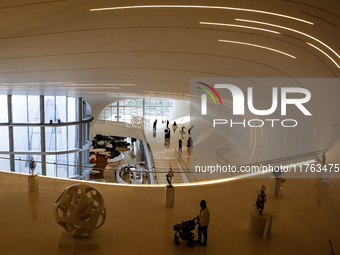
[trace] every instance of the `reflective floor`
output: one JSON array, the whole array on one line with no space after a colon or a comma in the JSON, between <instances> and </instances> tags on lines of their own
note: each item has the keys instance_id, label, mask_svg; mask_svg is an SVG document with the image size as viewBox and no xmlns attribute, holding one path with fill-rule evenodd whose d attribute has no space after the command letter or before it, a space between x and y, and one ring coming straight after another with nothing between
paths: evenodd
<instances>
[{"instance_id":1,"label":"reflective floor","mask_svg":"<svg viewBox=\"0 0 340 255\"><path fill-rule=\"evenodd\" d=\"M175 207L166 209L164 199L164 187L137 187L117 186L95 183L90 183L101 191L105 200L107 212L107 220L100 230L101 240L99 250L75 250L74 254L196 254L284 254L331 254L328 239L331 239L335 253L340 253L340 223L339 219L340 207L340 180L332 178L328 184L322 184L320 179L288 179L284 185L283 198L278 198L268 194L264 210L270 212L273 216L272 235L265 240L261 237L250 234L247 230L248 213L254 209L257 193L262 184L269 185L269 179L242 179L219 184L187 187L175 186ZM69 185L75 183L70 180L59 180L41 177L39 184L41 191L27 194L27 176L0 172L0 224L2 231L0 242L1 255L34 254L71 254L70 249L58 249L56 245L63 229L54 221L53 204L62 191ZM174 245L174 236L173 225L189 220L197 216L199 212L199 201L205 198L211 213L211 221L208 230L209 237L208 246L190 248L182 239L178 246Z\"/></svg>"}]
</instances>

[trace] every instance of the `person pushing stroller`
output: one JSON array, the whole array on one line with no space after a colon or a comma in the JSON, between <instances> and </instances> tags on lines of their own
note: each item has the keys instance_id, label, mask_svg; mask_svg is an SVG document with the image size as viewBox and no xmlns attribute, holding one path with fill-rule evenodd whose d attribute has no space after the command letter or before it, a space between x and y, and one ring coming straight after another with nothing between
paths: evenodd
<instances>
[{"instance_id":1,"label":"person pushing stroller","mask_svg":"<svg viewBox=\"0 0 340 255\"><path fill-rule=\"evenodd\" d=\"M207 207L206 202L205 200L201 200L200 205L201 208L200 213L197 217L199 222L198 233L198 238L197 243L201 245L202 246L206 246L207 244L207 230L210 220L210 212L208 208ZM202 244L201 241L202 234L203 232L204 240Z\"/></svg>"}]
</instances>

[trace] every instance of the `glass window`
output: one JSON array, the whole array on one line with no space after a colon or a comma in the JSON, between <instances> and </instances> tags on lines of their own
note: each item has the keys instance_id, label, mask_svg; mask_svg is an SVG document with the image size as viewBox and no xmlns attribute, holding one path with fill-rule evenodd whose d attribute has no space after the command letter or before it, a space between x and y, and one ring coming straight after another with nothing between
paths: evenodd
<instances>
[{"instance_id":1,"label":"glass window","mask_svg":"<svg viewBox=\"0 0 340 255\"><path fill-rule=\"evenodd\" d=\"M119 118L118 116L119 120L117 121L124 122L125 120L125 110L124 112L125 108L126 107L123 107L119 106Z\"/></svg>"},{"instance_id":2,"label":"glass window","mask_svg":"<svg viewBox=\"0 0 340 255\"><path fill-rule=\"evenodd\" d=\"M28 150L31 151L41 151L41 131L40 127L28 127L29 132L28 135L29 146Z\"/></svg>"},{"instance_id":3,"label":"glass window","mask_svg":"<svg viewBox=\"0 0 340 255\"><path fill-rule=\"evenodd\" d=\"M58 154L57 156L56 175L57 177L62 178L68 178L67 160L67 154Z\"/></svg>"},{"instance_id":4,"label":"glass window","mask_svg":"<svg viewBox=\"0 0 340 255\"><path fill-rule=\"evenodd\" d=\"M130 123L131 121L131 108L129 107L125 107L125 111L124 122Z\"/></svg>"},{"instance_id":5,"label":"glass window","mask_svg":"<svg viewBox=\"0 0 340 255\"><path fill-rule=\"evenodd\" d=\"M18 127L14 126L13 129L13 135L14 151L28 151L28 127Z\"/></svg>"},{"instance_id":6,"label":"glass window","mask_svg":"<svg viewBox=\"0 0 340 255\"><path fill-rule=\"evenodd\" d=\"M152 122L156 119L161 120L165 120L169 119L170 110L172 106L172 100L167 99L133 99L129 100L125 100L114 103L104 109L98 118L113 121L117 120L121 122L125 122L130 123L132 116L143 116L144 115L146 122ZM143 100L144 100L145 104L143 110ZM120 113L117 115L118 108ZM118 105L118 107L115 106Z\"/></svg>"},{"instance_id":7,"label":"glass window","mask_svg":"<svg viewBox=\"0 0 340 255\"><path fill-rule=\"evenodd\" d=\"M78 139L77 132L77 128L75 128L79 126L71 125L73 126L69 126L67 127L68 129L68 150L71 150L77 148L78 141L76 140Z\"/></svg>"},{"instance_id":8,"label":"glass window","mask_svg":"<svg viewBox=\"0 0 340 255\"><path fill-rule=\"evenodd\" d=\"M53 163L56 163L56 155L46 155L46 176L49 176L56 177L56 165Z\"/></svg>"},{"instance_id":9,"label":"glass window","mask_svg":"<svg viewBox=\"0 0 340 255\"><path fill-rule=\"evenodd\" d=\"M76 117L76 99L72 97L67 97L67 117L68 117L67 121L69 122L73 122L77 120Z\"/></svg>"},{"instance_id":10,"label":"glass window","mask_svg":"<svg viewBox=\"0 0 340 255\"><path fill-rule=\"evenodd\" d=\"M110 121L112 120L112 112L111 107L107 107L106 109L105 107L104 114L104 119Z\"/></svg>"},{"instance_id":11,"label":"glass window","mask_svg":"<svg viewBox=\"0 0 340 255\"><path fill-rule=\"evenodd\" d=\"M54 121L55 123L55 97L53 96L45 96L44 99L45 118L45 123L49 123L51 119L53 123Z\"/></svg>"},{"instance_id":12,"label":"glass window","mask_svg":"<svg viewBox=\"0 0 340 255\"><path fill-rule=\"evenodd\" d=\"M7 95L0 95L0 122L3 123L7 123L8 121L8 108Z\"/></svg>"},{"instance_id":13,"label":"glass window","mask_svg":"<svg viewBox=\"0 0 340 255\"><path fill-rule=\"evenodd\" d=\"M102 111L99 116L98 119L101 120L105 120L105 118L104 111Z\"/></svg>"},{"instance_id":14,"label":"glass window","mask_svg":"<svg viewBox=\"0 0 340 255\"><path fill-rule=\"evenodd\" d=\"M76 166L78 165L77 156L78 153L69 153L68 156L69 172L69 177L72 177L78 175L78 171Z\"/></svg>"},{"instance_id":15,"label":"glass window","mask_svg":"<svg viewBox=\"0 0 340 255\"><path fill-rule=\"evenodd\" d=\"M14 156L15 160L15 172L24 173L29 173L29 164L30 156L28 155L16 155Z\"/></svg>"},{"instance_id":16,"label":"glass window","mask_svg":"<svg viewBox=\"0 0 340 255\"><path fill-rule=\"evenodd\" d=\"M12 119L13 123L26 123L28 122L27 113L27 96L16 95L12 95Z\"/></svg>"},{"instance_id":17,"label":"glass window","mask_svg":"<svg viewBox=\"0 0 340 255\"><path fill-rule=\"evenodd\" d=\"M28 122L33 123L39 123L40 121L40 96L28 96Z\"/></svg>"},{"instance_id":18,"label":"glass window","mask_svg":"<svg viewBox=\"0 0 340 255\"><path fill-rule=\"evenodd\" d=\"M67 127L65 126L63 127L56 127L56 131L57 145L57 149L58 151L62 151L67 150Z\"/></svg>"},{"instance_id":19,"label":"glass window","mask_svg":"<svg viewBox=\"0 0 340 255\"><path fill-rule=\"evenodd\" d=\"M56 99L56 121L61 120L61 122L65 122L67 121L66 114L66 96L57 96Z\"/></svg>"},{"instance_id":20,"label":"glass window","mask_svg":"<svg viewBox=\"0 0 340 255\"><path fill-rule=\"evenodd\" d=\"M11 170L10 167L10 155L8 154L1 154L0 157L0 170L6 171L10 171Z\"/></svg>"},{"instance_id":21,"label":"glass window","mask_svg":"<svg viewBox=\"0 0 340 255\"><path fill-rule=\"evenodd\" d=\"M112 112L112 121L117 121L118 120L117 111L117 107L113 107L111 108Z\"/></svg>"},{"instance_id":22,"label":"glass window","mask_svg":"<svg viewBox=\"0 0 340 255\"><path fill-rule=\"evenodd\" d=\"M6 126L0 126L0 135L1 133L0 140L0 151L9 151L9 134L8 127Z\"/></svg>"},{"instance_id":23,"label":"glass window","mask_svg":"<svg viewBox=\"0 0 340 255\"><path fill-rule=\"evenodd\" d=\"M139 116L143 116L143 107L138 107L137 110L137 115Z\"/></svg>"},{"instance_id":24,"label":"glass window","mask_svg":"<svg viewBox=\"0 0 340 255\"><path fill-rule=\"evenodd\" d=\"M48 151L56 151L56 127L45 127L45 150Z\"/></svg>"}]
</instances>

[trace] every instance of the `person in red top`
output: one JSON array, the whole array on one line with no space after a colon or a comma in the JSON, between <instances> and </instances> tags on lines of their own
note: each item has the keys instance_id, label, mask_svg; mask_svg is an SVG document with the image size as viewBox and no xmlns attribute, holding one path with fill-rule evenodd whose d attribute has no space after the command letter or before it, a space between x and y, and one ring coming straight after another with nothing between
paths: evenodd
<instances>
[{"instance_id":1,"label":"person in red top","mask_svg":"<svg viewBox=\"0 0 340 255\"><path fill-rule=\"evenodd\" d=\"M210 212L206 205L206 201L205 200L201 200L200 205L201 208L200 213L198 217L199 221L198 234L198 238L197 243L198 243L202 246L206 246L207 244L207 230L210 220ZM202 244L201 242L202 232L204 237L204 241Z\"/></svg>"}]
</instances>

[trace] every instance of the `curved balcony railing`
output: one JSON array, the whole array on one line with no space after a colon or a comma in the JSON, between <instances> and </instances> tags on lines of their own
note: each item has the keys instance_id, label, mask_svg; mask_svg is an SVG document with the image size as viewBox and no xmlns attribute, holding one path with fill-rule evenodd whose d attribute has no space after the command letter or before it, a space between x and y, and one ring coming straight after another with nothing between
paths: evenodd
<instances>
[{"instance_id":1,"label":"curved balcony railing","mask_svg":"<svg viewBox=\"0 0 340 255\"><path fill-rule=\"evenodd\" d=\"M153 154L151 147L145 132L144 129L144 125L139 125L122 122L113 121L101 120L97 120L96 123L97 124L116 126L134 129L141 130L147 149L148 154L150 159L150 162L146 162L146 166L149 171L149 184L157 184L157 178L155 172L155 165L154 161Z\"/></svg>"}]
</instances>

